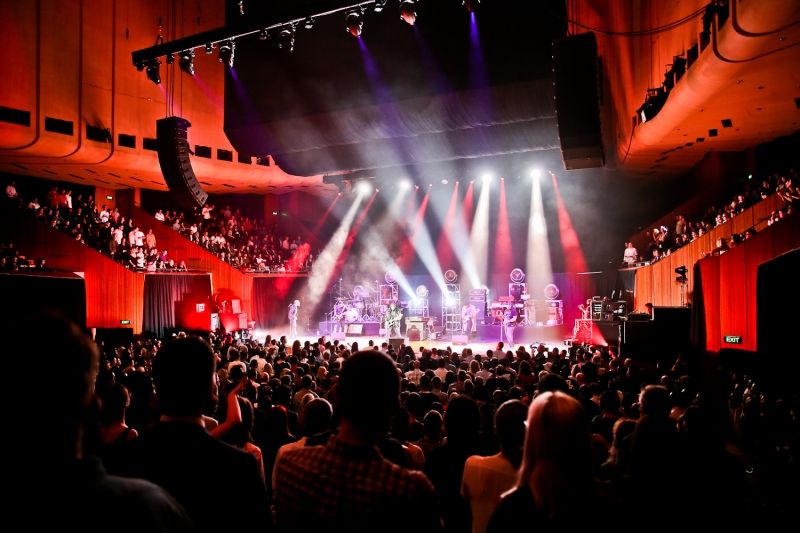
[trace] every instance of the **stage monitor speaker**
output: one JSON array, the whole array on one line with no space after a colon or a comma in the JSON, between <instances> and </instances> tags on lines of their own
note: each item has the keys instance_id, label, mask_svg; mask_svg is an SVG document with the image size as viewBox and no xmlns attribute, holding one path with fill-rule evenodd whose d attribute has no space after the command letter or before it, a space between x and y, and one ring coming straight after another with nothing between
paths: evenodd
<instances>
[{"instance_id":1,"label":"stage monitor speaker","mask_svg":"<svg viewBox=\"0 0 800 533\"><path fill-rule=\"evenodd\" d=\"M157 140L157 150L159 162L165 182L177 203L187 209L206 203L208 196L194 174L189 156L189 146L187 138L187 130L191 125L188 121L180 117L173 116L157 120L156 134Z\"/></svg>"},{"instance_id":2,"label":"stage monitor speaker","mask_svg":"<svg viewBox=\"0 0 800 533\"><path fill-rule=\"evenodd\" d=\"M395 352L399 352L400 346L405 343L405 338L403 337L391 337L393 338L389 338L389 344L394 348Z\"/></svg>"},{"instance_id":3,"label":"stage monitor speaker","mask_svg":"<svg viewBox=\"0 0 800 533\"><path fill-rule=\"evenodd\" d=\"M415 326L410 326L407 331L407 334L409 341L420 341L422 338L422 331Z\"/></svg>"},{"instance_id":4,"label":"stage monitor speaker","mask_svg":"<svg viewBox=\"0 0 800 533\"><path fill-rule=\"evenodd\" d=\"M221 323L220 318L218 313L211 313L210 318L211 316L211 330L214 331L219 330L221 327Z\"/></svg>"},{"instance_id":5,"label":"stage monitor speaker","mask_svg":"<svg viewBox=\"0 0 800 533\"><path fill-rule=\"evenodd\" d=\"M454 345L459 344L467 345L469 342L469 335L455 334L452 337L452 342Z\"/></svg>"},{"instance_id":6,"label":"stage monitor speaker","mask_svg":"<svg viewBox=\"0 0 800 533\"><path fill-rule=\"evenodd\" d=\"M602 167L604 162L600 116L597 46L593 31L576 35L555 39L553 45L554 86L557 121L563 161L566 170Z\"/></svg>"},{"instance_id":7,"label":"stage monitor speaker","mask_svg":"<svg viewBox=\"0 0 800 533\"><path fill-rule=\"evenodd\" d=\"M363 324L348 324L346 327L346 332L348 336L359 336L363 335L363 328L364 328Z\"/></svg>"},{"instance_id":8,"label":"stage monitor speaker","mask_svg":"<svg viewBox=\"0 0 800 533\"><path fill-rule=\"evenodd\" d=\"M232 312L235 313L242 313L241 306L241 300L239 299L233 299L231 300L231 304Z\"/></svg>"}]
</instances>

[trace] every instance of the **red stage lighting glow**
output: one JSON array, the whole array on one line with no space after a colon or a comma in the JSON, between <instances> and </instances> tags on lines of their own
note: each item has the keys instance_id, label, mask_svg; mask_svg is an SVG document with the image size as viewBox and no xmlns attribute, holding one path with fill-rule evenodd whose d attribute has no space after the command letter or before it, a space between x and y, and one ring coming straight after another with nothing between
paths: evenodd
<instances>
[{"instance_id":1,"label":"red stage lighting glow","mask_svg":"<svg viewBox=\"0 0 800 533\"><path fill-rule=\"evenodd\" d=\"M454 252L452 247L451 238L454 228L458 196L458 183L456 183L442 228L436 248L436 254L441 265L452 265Z\"/></svg>"},{"instance_id":2,"label":"red stage lighting glow","mask_svg":"<svg viewBox=\"0 0 800 533\"><path fill-rule=\"evenodd\" d=\"M423 198L415 216L414 221L407 231L406 237L401 247L401 252L397 261L398 265L402 271L407 271L413 264L416 253L416 237L424 221L425 212L427 207L429 196L429 190ZM413 207L416 195L412 195L410 200L411 208L408 213L413 212Z\"/></svg>"},{"instance_id":3,"label":"red stage lighting glow","mask_svg":"<svg viewBox=\"0 0 800 533\"><path fill-rule=\"evenodd\" d=\"M510 273L513 268L513 258L512 243L508 218L505 186L504 181L501 177L497 233L494 250L494 272L499 273Z\"/></svg>"},{"instance_id":4,"label":"red stage lighting glow","mask_svg":"<svg viewBox=\"0 0 800 533\"><path fill-rule=\"evenodd\" d=\"M473 217L473 196L474 186L473 188L474 181L471 181L464 198L461 209L465 227L467 233L471 232Z\"/></svg>"},{"instance_id":5,"label":"red stage lighting glow","mask_svg":"<svg viewBox=\"0 0 800 533\"><path fill-rule=\"evenodd\" d=\"M334 206L338 200L342 193L339 193L334 199L320 219L315 226L313 230L313 234L318 234L327 219L332 211Z\"/></svg>"},{"instance_id":6,"label":"red stage lighting glow","mask_svg":"<svg viewBox=\"0 0 800 533\"><path fill-rule=\"evenodd\" d=\"M577 236L559 190L555 174L551 173L557 204L560 235L566 270L571 273L588 271L588 267Z\"/></svg>"},{"instance_id":7,"label":"red stage lighting glow","mask_svg":"<svg viewBox=\"0 0 800 533\"><path fill-rule=\"evenodd\" d=\"M311 246L307 243L304 243L296 250L288 262L287 275L277 279L275 283L275 287L278 299L284 299L288 294L289 290L297 277L311 250Z\"/></svg>"},{"instance_id":8,"label":"red stage lighting glow","mask_svg":"<svg viewBox=\"0 0 800 533\"><path fill-rule=\"evenodd\" d=\"M374 201L378 191L375 191L355 222L352 226L348 234L347 239L341 252L338 258L332 274L329 279L336 279L338 276L357 236L361 225L364 221L369 210Z\"/></svg>"}]
</instances>

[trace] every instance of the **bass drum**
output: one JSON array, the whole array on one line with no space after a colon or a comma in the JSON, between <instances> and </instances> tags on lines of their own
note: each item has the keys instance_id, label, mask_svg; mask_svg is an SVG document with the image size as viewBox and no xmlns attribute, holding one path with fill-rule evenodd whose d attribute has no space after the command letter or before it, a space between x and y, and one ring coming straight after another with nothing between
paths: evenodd
<instances>
[{"instance_id":1,"label":"bass drum","mask_svg":"<svg viewBox=\"0 0 800 533\"><path fill-rule=\"evenodd\" d=\"M359 311L356 309L348 309L345 314L345 323L352 323L359 322L361 317Z\"/></svg>"}]
</instances>

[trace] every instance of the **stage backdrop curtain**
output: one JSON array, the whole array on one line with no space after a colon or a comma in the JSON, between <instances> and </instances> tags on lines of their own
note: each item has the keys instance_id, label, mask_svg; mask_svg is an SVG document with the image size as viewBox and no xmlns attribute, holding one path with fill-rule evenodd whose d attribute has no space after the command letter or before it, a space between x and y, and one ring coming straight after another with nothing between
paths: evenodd
<instances>
[{"instance_id":1,"label":"stage backdrop curtain","mask_svg":"<svg viewBox=\"0 0 800 533\"><path fill-rule=\"evenodd\" d=\"M147 334L153 334L160 338L171 332L176 327L176 309L180 302L189 301L200 303L210 303L211 292L211 274L174 274L145 274L144 292L143 331Z\"/></svg>"},{"instance_id":2,"label":"stage backdrop curtain","mask_svg":"<svg viewBox=\"0 0 800 533\"><path fill-rule=\"evenodd\" d=\"M308 278L280 277L263 277L253 277L252 301L253 317L257 329L265 330L275 336L271 330L277 327L288 328L288 307L294 300L299 298L299 291L308 283ZM314 310L306 308L302 299L298 315L298 332L305 331L308 320ZM312 329L316 330L316 323Z\"/></svg>"},{"instance_id":3,"label":"stage backdrop curtain","mask_svg":"<svg viewBox=\"0 0 800 533\"><path fill-rule=\"evenodd\" d=\"M86 294L86 287L84 279L75 274L69 273L42 273L41 275L19 274L0 274L0 294L3 294L5 303L3 313L10 313L24 315L47 309L55 311L77 324L81 329L85 329L87 325Z\"/></svg>"}]
</instances>

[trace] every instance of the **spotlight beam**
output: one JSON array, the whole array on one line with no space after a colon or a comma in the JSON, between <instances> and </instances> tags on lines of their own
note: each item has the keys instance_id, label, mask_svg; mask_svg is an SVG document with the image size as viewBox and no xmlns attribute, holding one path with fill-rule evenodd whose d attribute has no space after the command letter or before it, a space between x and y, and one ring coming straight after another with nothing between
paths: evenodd
<instances>
[{"instance_id":1,"label":"spotlight beam","mask_svg":"<svg viewBox=\"0 0 800 533\"><path fill-rule=\"evenodd\" d=\"M487 274L488 252L489 230L489 196L490 187L488 182L484 182L479 198L476 211L474 217L470 239L472 252L474 256L474 260L476 267L478 280L487 280Z\"/></svg>"},{"instance_id":2,"label":"spotlight beam","mask_svg":"<svg viewBox=\"0 0 800 533\"><path fill-rule=\"evenodd\" d=\"M547 279L549 284L551 277L551 260L541 191L541 184L539 179L533 179L531 187L531 203L529 220L528 224L527 247L526 268L525 272L529 275L535 274L540 275Z\"/></svg>"},{"instance_id":3,"label":"spotlight beam","mask_svg":"<svg viewBox=\"0 0 800 533\"><path fill-rule=\"evenodd\" d=\"M309 279L304 300L310 309L315 309L326 291L338 259L345 245L351 227L365 195L360 192L342 219L339 226L315 262L313 271Z\"/></svg>"},{"instance_id":4,"label":"spotlight beam","mask_svg":"<svg viewBox=\"0 0 800 533\"><path fill-rule=\"evenodd\" d=\"M505 180L501 179L500 186L500 196L498 218L494 247L493 260L494 258L493 271L496 273L505 273L510 272L514 268L513 261L513 254L511 234L508 215L506 199Z\"/></svg>"},{"instance_id":5,"label":"spotlight beam","mask_svg":"<svg viewBox=\"0 0 800 533\"><path fill-rule=\"evenodd\" d=\"M551 173L557 204L560 235L565 264L567 272L584 272L588 270L587 264L576 233L570 217L565 205L558 186L555 174Z\"/></svg>"}]
</instances>

